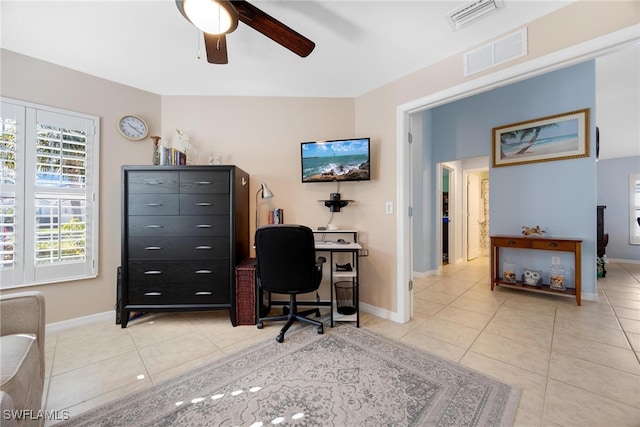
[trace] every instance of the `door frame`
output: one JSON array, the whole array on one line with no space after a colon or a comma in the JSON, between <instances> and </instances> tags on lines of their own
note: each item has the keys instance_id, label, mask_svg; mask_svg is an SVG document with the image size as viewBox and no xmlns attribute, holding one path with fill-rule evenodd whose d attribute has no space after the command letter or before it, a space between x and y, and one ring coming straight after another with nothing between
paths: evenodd
<instances>
[{"instance_id":1,"label":"door frame","mask_svg":"<svg viewBox=\"0 0 640 427\"><path fill-rule=\"evenodd\" d=\"M411 178L409 165L411 161L408 139L410 128L410 116L417 113L497 88L574 65L637 44L639 40L640 23L552 53L490 74L397 106L396 111L396 161L397 205L398 211L396 229L397 234L396 261L396 312L391 314L391 319L400 323L409 322L411 314L410 284L412 280L411 260L413 255L411 244L411 229L409 215L402 212L410 212L411 204Z\"/></svg>"}]
</instances>

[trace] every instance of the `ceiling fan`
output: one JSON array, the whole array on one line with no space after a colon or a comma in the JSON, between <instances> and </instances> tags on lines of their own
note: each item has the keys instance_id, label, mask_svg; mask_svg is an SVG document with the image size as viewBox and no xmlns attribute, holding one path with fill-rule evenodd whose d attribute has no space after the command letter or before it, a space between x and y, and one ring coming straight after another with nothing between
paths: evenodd
<instances>
[{"instance_id":1,"label":"ceiling fan","mask_svg":"<svg viewBox=\"0 0 640 427\"><path fill-rule=\"evenodd\" d=\"M272 39L272 40L302 57L308 56L314 49L315 43L246 1L242 0L175 0L177 6L182 15L190 22L203 31L204 36L208 62L216 64L228 64L226 35L234 31L240 21L257 31Z\"/></svg>"}]
</instances>

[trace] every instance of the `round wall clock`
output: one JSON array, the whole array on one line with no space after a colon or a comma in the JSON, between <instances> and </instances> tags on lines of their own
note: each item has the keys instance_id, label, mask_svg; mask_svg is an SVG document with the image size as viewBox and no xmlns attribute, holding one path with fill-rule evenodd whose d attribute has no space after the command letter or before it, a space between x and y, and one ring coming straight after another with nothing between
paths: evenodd
<instances>
[{"instance_id":1,"label":"round wall clock","mask_svg":"<svg viewBox=\"0 0 640 427\"><path fill-rule=\"evenodd\" d=\"M118 130L122 136L128 139L136 141L141 140L147 137L149 131L147 123L143 119L138 116L129 114L122 117L118 120L117 127Z\"/></svg>"}]
</instances>

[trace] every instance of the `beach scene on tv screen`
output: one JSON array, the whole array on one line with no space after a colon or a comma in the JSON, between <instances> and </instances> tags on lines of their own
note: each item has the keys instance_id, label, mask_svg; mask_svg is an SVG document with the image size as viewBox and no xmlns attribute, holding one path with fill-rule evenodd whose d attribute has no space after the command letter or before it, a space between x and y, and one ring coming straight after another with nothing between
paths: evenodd
<instances>
[{"instance_id":1,"label":"beach scene on tv screen","mask_svg":"<svg viewBox=\"0 0 640 427\"><path fill-rule=\"evenodd\" d=\"M306 143L302 143L302 182L310 182L364 180L370 179L369 158L369 140L365 138L349 140Z\"/></svg>"}]
</instances>

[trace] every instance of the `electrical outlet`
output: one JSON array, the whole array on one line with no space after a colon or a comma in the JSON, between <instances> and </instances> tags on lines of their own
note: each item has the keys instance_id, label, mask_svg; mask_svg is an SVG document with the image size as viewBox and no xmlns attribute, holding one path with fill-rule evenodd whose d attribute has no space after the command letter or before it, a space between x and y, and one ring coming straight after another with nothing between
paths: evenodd
<instances>
[{"instance_id":1,"label":"electrical outlet","mask_svg":"<svg viewBox=\"0 0 640 427\"><path fill-rule=\"evenodd\" d=\"M560 263L560 257L554 256L552 258L552 265L559 265Z\"/></svg>"},{"instance_id":2,"label":"electrical outlet","mask_svg":"<svg viewBox=\"0 0 640 427\"><path fill-rule=\"evenodd\" d=\"M393 214L393 202L391 201L387 201L385 207L385 213L388 214Z\"/></svg>"}]
</instances>

